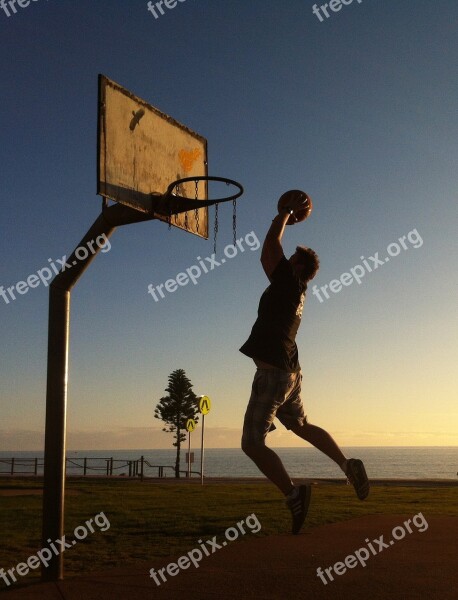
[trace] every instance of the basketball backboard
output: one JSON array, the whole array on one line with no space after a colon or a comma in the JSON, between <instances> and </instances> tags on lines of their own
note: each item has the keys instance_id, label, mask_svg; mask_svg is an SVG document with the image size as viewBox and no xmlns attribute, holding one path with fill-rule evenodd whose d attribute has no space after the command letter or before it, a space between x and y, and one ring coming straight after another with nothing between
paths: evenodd
<instances>
[{"instance_id":1,"label":"basketball backboard","mask_svg":"<svg viewBox=\"0 0 458 600\"><path fill-rule=\"evenodd\" d=\"M169 223L169 217L154 212L154 196L164 194L170 184L174 181L192 176L207 176L207 140L103 75L99 75L98 138L98 182L97 193L106 198L124 204ZM184 229L207 239L208 235L208 209L206 207L171 216L171 225ZM190 182L181 185L178 191L180 195L196 200L196 183ZM207 182L201 180L197 186L198 200L208 199Z\"/></svg>"}]
</instances>

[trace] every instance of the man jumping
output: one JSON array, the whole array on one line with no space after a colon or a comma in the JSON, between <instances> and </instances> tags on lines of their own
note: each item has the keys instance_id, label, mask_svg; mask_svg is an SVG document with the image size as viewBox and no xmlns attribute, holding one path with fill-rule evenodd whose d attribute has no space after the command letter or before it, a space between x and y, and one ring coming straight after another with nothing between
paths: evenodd
<instances>
[{"instance_id":1,"label":"man jumping","mask_svg":"<svg viewBox=\"0 0 458 600\"><path fill-rule=\"evenodd\" d=\"M287 221L293 222L310 200L304 192L292 191L282 195L288 199L286 208L280 208L267 234L262 248L261 263L270 283L260 298L257 319L247 341L239 350L253 359L257 367L243 425L242 449L254 462L262 473L274 483L286 497L286 503L292 514L292 534L298 534L305 520L310 502L311 490L310 484L295 486L277 454L264 443L267 433L275 429L273 422L275 416L288 429L323 452L340 467L354 488L359 499L364 500L369 492L369 483L362 461L351 458L347 459L329 433L307 421L300 396L302 376L295 339L301 320L307 283L315 277L319 267L318 255L310 248L299 246L289 260L285 258L281 243Z\"/></svg>"}]
</instances>

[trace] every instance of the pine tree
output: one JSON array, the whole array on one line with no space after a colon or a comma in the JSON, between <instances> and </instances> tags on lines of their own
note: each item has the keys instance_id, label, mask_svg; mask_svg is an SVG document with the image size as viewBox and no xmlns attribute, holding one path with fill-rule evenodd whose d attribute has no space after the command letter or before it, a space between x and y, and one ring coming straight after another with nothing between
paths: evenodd
<instances>
[{"instance_id":1,"label":"pine tree","mask_svg":"<svg viewBox=\"0 0 458 600\"><path fill-rule=\"evenodd\" d=\"M161 398L154 411L155 418L161 419L167 425L162 430L166 432L174 433L174 438L176 441L172 444L177 448L175 468L175 477L180 478L180 459L181 443L186 440L186 423L189 418L194 419L197 423L198 406L197 397L192 390L192 385L190 381L186 376L185 371L181 369L177 369L169 375L168 382L168 386L165 390L169 395Z\"/></svg>"}]
</instances>

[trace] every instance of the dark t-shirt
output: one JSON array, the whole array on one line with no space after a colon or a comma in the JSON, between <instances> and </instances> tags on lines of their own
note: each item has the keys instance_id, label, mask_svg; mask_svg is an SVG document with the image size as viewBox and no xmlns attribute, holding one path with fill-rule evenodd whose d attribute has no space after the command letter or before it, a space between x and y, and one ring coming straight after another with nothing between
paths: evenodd
<instances>
[{"instance_id":1,"label":"dark t-shirt","mask_svg":"<svg viewBox=\"0 0 458 600\"><path fill-rule=\"evenodd\" d=\"M305 299L306 283L301 281L295 274L289 261L283 256L276 267L271 276L271 283L261 296L258 309L258 317L247 340L240 350L243 354L289 372L296 372L300 370L297 346L295 340L300 323Z\"/></svg>"}]
</instances>

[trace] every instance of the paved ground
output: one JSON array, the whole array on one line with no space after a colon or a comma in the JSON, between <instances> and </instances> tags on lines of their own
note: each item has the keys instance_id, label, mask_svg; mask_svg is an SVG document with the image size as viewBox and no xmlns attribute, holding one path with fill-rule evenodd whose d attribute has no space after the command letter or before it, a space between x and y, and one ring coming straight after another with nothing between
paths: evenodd
<instances>
[{"instance_id":1,"label":"paved ground","mask_svg":"<svg viewBox=\"0 0 458 600\"><path fill-rule=\"evenodd\" d=\"M156 599L181 600L239 599L274 600L304 599L367 600L389 599L456 600L458 595L458 518L446 517L425 517L429 526L422 534L411 524L412 532L378 553L378 543L372 542L383 534L385 543L392 540L392 530L414 515L414 510L411 515L385 515L369 516L313 529L296 536L285 535L251 539L241 542L233 542L202 560L198 569L191 567L172 576L158 587L145 568L123 569L73 578L54 584L39 584L5 592L3 598L10 600L136 600ZM325 585L317 575L317 568L326 569L363 547L368 548L366 537L378 554L370 556L365 567L358 564ZM147 567L154 567L156 571L179 558L171 558ZM395 535L402 535L398 529Z\"/></svg>"}]
</instances>

